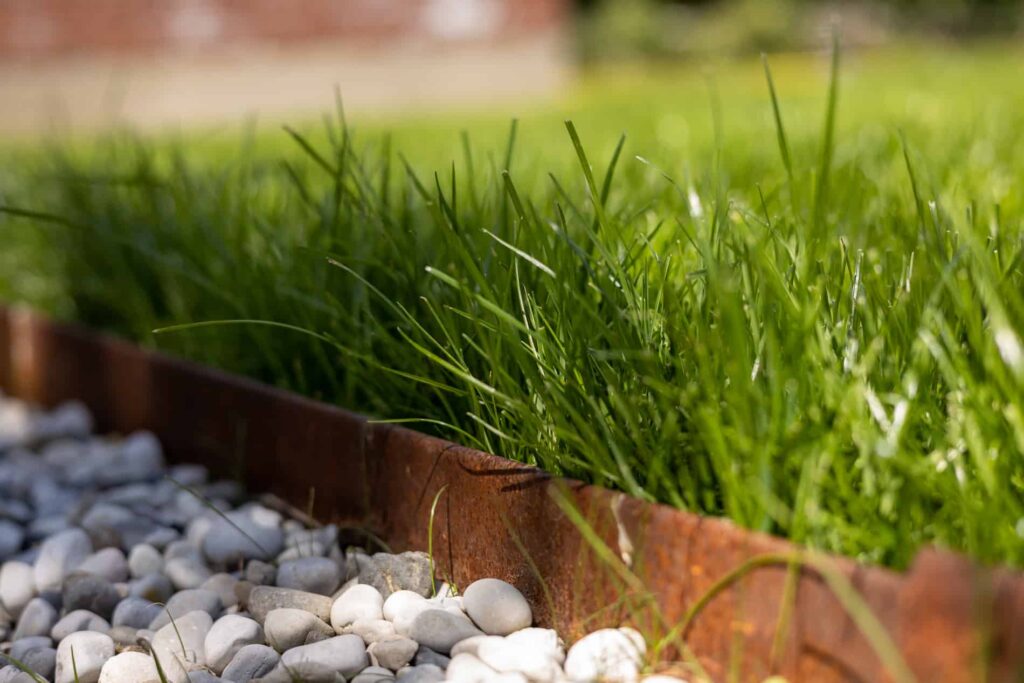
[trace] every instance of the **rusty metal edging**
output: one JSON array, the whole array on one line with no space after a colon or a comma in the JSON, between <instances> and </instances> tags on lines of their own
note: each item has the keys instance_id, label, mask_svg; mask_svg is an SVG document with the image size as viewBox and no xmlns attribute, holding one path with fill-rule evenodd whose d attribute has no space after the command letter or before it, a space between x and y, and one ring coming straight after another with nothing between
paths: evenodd
<instances>
[{"instance_id":1,"label":"rusty metal edging","mask_svg":"<svg viewBox=\"0 0 1024 683\"><path fill-rule=\"evenodd\" d=\"M785 540L741 529L725 520L694 515L596 487L550 477L539 470L392 425L368 423L364 417L226 373L150 351L113 338L49 321L24 309L0 309L0 387L7 393L48 407L71 398L87 403L102 430L152 429L163 441L170 460L203 462L221 474L238 474L253 490L273 492L300 507L353 528L371 530L396 549L426 549L431 503L441 490L434 522L433 550L440 572L462 586L480 576L497 576L513 582L532 600L539 623L555 626L566 636L626 620L656 634L655 612L671 626L719 580L753 557L797 550ZM895 642L919 682L1024 681L1024 580L1019 573L979 568L961 555L926 549L905 575L835 557L830 563L854 588ZM785 565L757 568L712 599L694 621L685 641L716 682L729 679L731 662L740 661L741 681L757 680L773 673L812 683L892 681L873 648L820 575L811 570L800 571L786 638L772 656L787 575ZM555 500L560 495L584 515L615 561L600 556Z\"/></svg>"}]
</instances>

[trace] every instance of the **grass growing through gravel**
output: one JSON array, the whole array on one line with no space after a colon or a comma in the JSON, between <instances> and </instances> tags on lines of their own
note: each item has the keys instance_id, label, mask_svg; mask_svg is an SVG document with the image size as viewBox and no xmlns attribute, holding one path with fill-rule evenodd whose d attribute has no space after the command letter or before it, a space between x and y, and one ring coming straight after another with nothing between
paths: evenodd
<instances>
[{"instance_id":1,"label":"grass growing through gravel","mask_svg":"<svg viewBox=\"0 0 1024 683\"><path fill-rule=\"evenodd\" d=\"M279 133L295 151L257 143L216 161L195 145L115 139L82 151L15 154L0 172L5 247L0 294L386 419L400 419L480 448L686 509L720 515L821 548L899 567L907 564L921 543L938 542L988 560L1024 565L1024 291L1021 184L1024 179L1024 89L1013 66L1018 54L983 48L965 52L926 50L850 58L838 71L821 56L779 59L773 100L760 64L725 65L713 75L615 75L576 94L578 124L555 125L571 104L535 109L499 144L493 118L483 117L466 141L437 121L396 125L394 137L354 131L334 116L318 131ZM609 131L638 132L625 144Z\"/></svg>"}]
</instances>

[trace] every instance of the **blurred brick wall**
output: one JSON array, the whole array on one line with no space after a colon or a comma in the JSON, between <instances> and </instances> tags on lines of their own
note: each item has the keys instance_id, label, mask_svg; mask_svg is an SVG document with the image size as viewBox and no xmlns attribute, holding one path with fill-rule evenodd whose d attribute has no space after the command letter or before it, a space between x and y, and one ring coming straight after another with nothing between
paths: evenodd
<instances>
[{"instance_id":1,"label":"blurred brick wall","mask_svg":"<svg viewBox=\"0 0 1024 683\"><path fill-rule=\"evenodd\" d=\"M568 20L569 0L0 0L0 59L17 61L79 56L155 54L182 51L204 51L264 44L283 46L332 41L354 46L383 47L393 42L457 43L493 41L557 29Z\"/></svg>"}]
</instances>

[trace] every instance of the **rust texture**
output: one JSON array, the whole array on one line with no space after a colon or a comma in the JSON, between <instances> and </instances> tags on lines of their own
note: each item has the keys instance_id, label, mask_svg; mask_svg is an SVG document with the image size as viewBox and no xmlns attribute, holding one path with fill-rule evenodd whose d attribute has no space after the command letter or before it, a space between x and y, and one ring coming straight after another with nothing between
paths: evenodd
<instances>
[{"instance_id":1,"label":"rust texture","mask_svg":"<svg viewBox=\"0 0 1024 683\"><path fill-rule=\"evenodd\" d=\"M368 423L363 417L211 369L141 349L125 342L51 322L25 311L0 309L0 386L5 392L47 406L69 399L83 400L96 415L99 429L122 432L148 427L162 439L171 460L203 462L221 474L236 474L254 490L275 493L297 507L357 531L371 531L395 550L428 549L433 505L432 546L439 574L461 587L482 576L496 576L512 582L531 600L539 623L556 627L568 638L599 626L631 622L655 640L680 624L691 607L723 579L755 557L790 557L798 549L784 540L742 529L725 520L701 517L596 487L552 477L536 469L392 425ZM827 558L828 565L849 584L887 634L919 683L1024 680L1024 580L1019 573L981 568L958 554L926 549L905 575L839 558ZM823 576L811 567L792 570L781 560L752 569L713 596L685 630L685 646L714 681L758 681L771 674L815 683L905 680L889 670ZM685 672L679 638L663 651L667 669ZM588 540L564 509L568 505L586 520ZM793 601L784 600L788 576L793 577Z\"/></svg>"}]
</instances>

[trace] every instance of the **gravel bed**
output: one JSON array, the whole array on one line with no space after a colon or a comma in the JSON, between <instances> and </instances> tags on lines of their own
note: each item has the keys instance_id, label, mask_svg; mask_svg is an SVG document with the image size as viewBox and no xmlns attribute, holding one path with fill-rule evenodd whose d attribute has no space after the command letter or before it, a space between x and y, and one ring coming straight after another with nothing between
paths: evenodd
<instances>
[{"instance_id":1,"label":"gravel bed","mask_svg":"<svg viewBox=\"0 0 1024 683\"><path fill-rule=\"evenodd\" d=\"M159 441L148 431L120 438L93 436L91 414L79 403L68 403L46 413L0 395L0 683L206 683L216 681L403 683L462 682L637 681L679 683L681 679L660 675L643 677L645 644L640 634L629 628L597 630L567 648L554 630L533 627L532 607L515 586L487 577L456 591L432 578L429 557L420 552L366 554L362 549L341 546L336 526L308 526L245 495L234 481L210 481L203 465L166 466Z\"/></svg>"}]
</instances>

